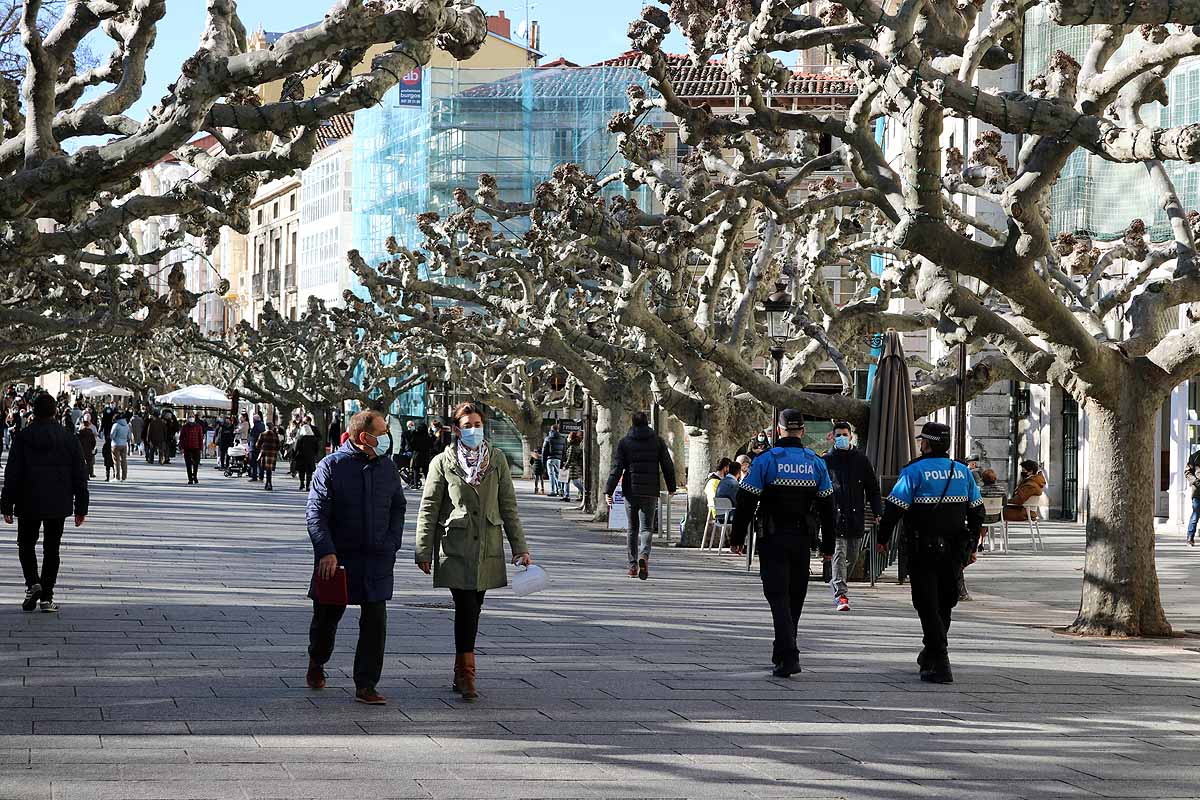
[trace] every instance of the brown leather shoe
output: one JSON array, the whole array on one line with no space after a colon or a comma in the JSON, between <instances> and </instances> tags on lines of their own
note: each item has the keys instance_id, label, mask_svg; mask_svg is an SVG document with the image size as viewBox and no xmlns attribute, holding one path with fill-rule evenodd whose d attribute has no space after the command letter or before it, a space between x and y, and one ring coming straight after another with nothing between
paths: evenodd
<instances>
[{"instance_id":1,"label":"brown leather shoe","mask_svg":"<svg viewBox=\"0 0 1200 800\"><path fill-rule=\"evenodd\" d=\"M376 691L374 687L361 689L356 690L355 697L355 701L361 703L371 705L386 705L387 699Z\"/></svg>"},{"instance_id":2,"label":"brown leather shoe","mask_svg":"<svg viewBox=\"0 0 1200 800\"><path fill-rule=\"evenodd\" d=\"M475 652L462 654L463 661L462 670L462 675L460 685L462 698L468 702L473 702L478 699L478 695L476 687L476 665Z\"/></svg>"},{"instance_id":3,"label":"brown leather shoe","mask_svg":"<svg viewBox=\"0 0 1200 800\"><path fill-rule=\"evenodd\" d=\"M306 676L306 682L309 689L318 690L325 688L326 684L326 675L323 669L322 665L318 665L310 660Z\"/></svg>"},{"instance_id":4,"label":"brown leather shoe","mask_svg":"<svg viewBox=\"0 0 1200 800\"><path fill-rule=\"evenodd\" d=\"M638 577L638 570L637 566L631 566L628 571L628 576L632 578Z\"/></svg>"},{"instance_id":5,"label":"brown leather shoe","mask_svg":"<svg viewBox=\"0 0 1200 800\"><path fill-rule=\"evenodd\" d=\"M460 653L456 655L454 667L454 675L451 689L457 693L461 693L462 689L463 677L462 677L464 654Z\"/></svg>"}]
</instances>

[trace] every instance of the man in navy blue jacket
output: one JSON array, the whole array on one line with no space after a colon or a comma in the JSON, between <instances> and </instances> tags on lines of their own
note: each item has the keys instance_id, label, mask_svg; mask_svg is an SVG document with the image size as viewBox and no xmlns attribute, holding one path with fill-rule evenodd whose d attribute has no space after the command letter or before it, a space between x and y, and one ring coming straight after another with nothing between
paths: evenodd
<instances>
[{"instance_id":1,"label":"man in navy blue jacket","mask_svg":"<svg viewBox=\"0 0 1200 800\"><path fill-rule=\"evenodd\" d=\"M316 575L324 579L333 578L340 567L345 569L349 604L361 606L360 629L353 671L357 702L382 706L387 700L375 690L382 673L386 632L386 602L392 598L394 585L393 572L405 521L406 502L399 477L391 459L386 457L391 448L387 422L378 411L362 411L350 420L347 442L319 463L313 476L307 502L306 521L316 560ZM345 606L318 603L314 585L308 593L315 603L310 632L308 686L314 690L325 687L326 677L323 667L332 654L338 624L345 611Z\"/></svg>"}]
</instances>

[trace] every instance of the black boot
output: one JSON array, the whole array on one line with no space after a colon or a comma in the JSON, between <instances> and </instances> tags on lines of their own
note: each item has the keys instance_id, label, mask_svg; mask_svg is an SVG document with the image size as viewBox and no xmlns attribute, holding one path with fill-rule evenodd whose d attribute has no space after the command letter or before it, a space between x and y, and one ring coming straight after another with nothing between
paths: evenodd
<instances>
[{"instance_id":1,"label":"black boot","mask_svg":"<svg viewBox=\"0 0 1200 800\"><path fill-rule=\"evenodd\" d=\"M953 683L953 675L948 657L944 657L934 664L929 664L920 672L920 679L924 682L940 684L949 684Z\"/></svg>"}]
</instances>

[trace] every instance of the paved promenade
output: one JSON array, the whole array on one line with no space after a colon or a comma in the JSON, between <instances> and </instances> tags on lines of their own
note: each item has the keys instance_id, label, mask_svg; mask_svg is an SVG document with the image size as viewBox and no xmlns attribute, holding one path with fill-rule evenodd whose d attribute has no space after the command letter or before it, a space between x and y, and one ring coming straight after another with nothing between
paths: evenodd
<instances>
[{"instance_id":1,"label":"paved promenade","mask_svg":"<svg viewBox=\"0 0 1200 800\"><path fill-rule=\"evenodd\" d=\"M282 476L274 493L218 475L206 461L198 488L185 485L183 466L148 467L139 458L126 485L95 483L92 515L83 529L68 531L59 591L60 615L22 614L14 528L8 528L0 553L0 798L104 800L111 798L597 798L975 798L1200 797L1200 638L1145 642L1082 642L1051 630L1072 620L1081 573L1082 533L1078 527L1046 526L1047 554L987 555L968 575L975 602L962 604L951 636L957 683L935 687L917 681L918 627L904 588L890 574L878 588L853 587L851 614L835 614L826 587L814 584L801 628L803 673L790 681L769 678L769 621L756 579L730 557L659 548L648 583L628 579L619 540L560 514L562 505L519 489L532 553L554 578L552 591L523 600L502 589L489 595L480 630L480 703L465 706L448 691L453 648L449 599L411 564L412 522L397 569L397 595L390 609L383 709L354 704L349 674L358 613L348 612L325 692L304 689L311 552L303 526L303 496ZM1200 631L1200 551L1163 538L1158 553L1165 601L1176 628Z\"/></svg>"}]
</instances>

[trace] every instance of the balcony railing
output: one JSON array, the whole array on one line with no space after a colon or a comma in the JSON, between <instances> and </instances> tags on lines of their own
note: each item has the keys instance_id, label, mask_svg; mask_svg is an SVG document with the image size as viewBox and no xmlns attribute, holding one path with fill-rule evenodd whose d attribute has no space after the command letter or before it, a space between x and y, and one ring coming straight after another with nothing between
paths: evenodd
<instances>
[{"instance_id":1,"label":"balcony railing","mask_svg":"<svg viewBox=\"0 0 1200 800\"><path fill-rule=\"evenodd\" d=\"M280 287L280 269L273 269L268 272L267 287L267 292L272 298L277 297Z\"/></svg>"},{"instance_id":2,"label":"balcony railing","mask_svg":"<svg viewBox=\"0 0 1200 800\"><path fill-rule=\"evenodd\" d=\"M285 290L294 291L297 289L297 266L294 262L285 266Z\"/></svg>"},{"instance_id":3,"label":"balcony railing","mask_svg":"<svg viewBox=\"0 0 1200 800\"><path fill-rule=\"evenodd\" d=\"M255 273L252 277L252 289L254 298L262 300L264 292L264 277L263 273Z\"/></svg>"}]
</instances>

